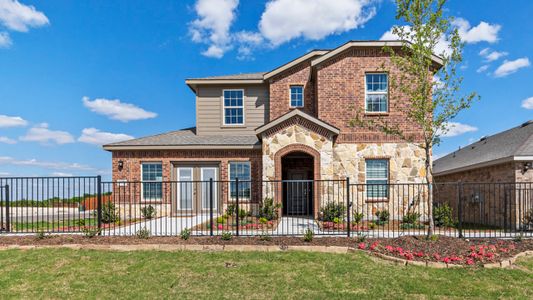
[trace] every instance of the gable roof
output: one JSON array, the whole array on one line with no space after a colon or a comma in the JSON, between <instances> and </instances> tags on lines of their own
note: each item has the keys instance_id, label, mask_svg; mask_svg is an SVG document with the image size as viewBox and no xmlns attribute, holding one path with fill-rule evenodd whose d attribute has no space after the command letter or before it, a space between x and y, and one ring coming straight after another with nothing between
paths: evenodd
<instances>
[{"instance_id":1,"label":"gable roof","mask_svg":"<svg viewBox=\"0 0 533 300\"><path fill-rule=\"evenodd\" d=\"M103 148L108 151L117 150L145 150L168 149L250 149L260 147L260 143L257 137L252 135L244 136L219 135L213 136L198 136L196 133L196 127L189 128L135 139L103 145Z\"/></svg>"},{"instance_id":2,"label":"gable roof","mask_svg":"<svg viewBox=\"0 0 533 300\"><path fill-rule=\"evenodd\" d=\"M481 138L479 141L462 148L434 161L433 166L434 175L443 175L471 169L488 166L510 161L533 160L533 119L517 127L501 132L491 136Z\"/></svg>"},{"instance_id":3,"label":"gable roof","mask_svg":"<svg viewBox=\"0 0 533 300\"><path fill-rule=\"evenodd\" d=\"M244 73L227 75L215 76L211 76L200 78L193 78L187 79L187 81L200 80L262 80L265 73L266 72L256 72L254 73Z\"/></svg>"},{"instance_id":4,"label":"gable roof","mask_svg":"<svg viewBox=\"0 0 533 300\"><path fill-rule=\"evenodd\" d=\"M273 120L272 121L257 128L255 130L256 135L260 136L264 132L292 118L297 116L317 125L336 135L340 133L339 129L327 123L304 112L298 109L295 109Z\"/></svg>"},{"instance_id":5,"label":"gable roof","mask_svg":"<svg viewBox=\"0 0 533 300\"><path fill-rule=\"evenodd\" d=\"M373 41L350 41L342 45L337 48L332 50L318 58L312 61L312 66L318 65L332 58L346 50L352 47L382 47L386 46L393 47L402 47L404 42L397 40L382 40L376 41L378 40ZM431 58L437 65L442 66L444 62L443 59L436 55L432 54ZM412 43L406 42L409 47Z\"/></svg>"},{"instance_id":6,"label":"gable roof","mask_svg":"<svg viewBox=\"0 0 533 300\"><path fill-rule=\"evenodd\" d=\"M304 55L297 58L269 72L265 73L263 79L265 80L274 76L294 66L298 65L298 64L316 56L321 56L329 52L331 50L312 50Z\"/></svg>"}]
</instances>

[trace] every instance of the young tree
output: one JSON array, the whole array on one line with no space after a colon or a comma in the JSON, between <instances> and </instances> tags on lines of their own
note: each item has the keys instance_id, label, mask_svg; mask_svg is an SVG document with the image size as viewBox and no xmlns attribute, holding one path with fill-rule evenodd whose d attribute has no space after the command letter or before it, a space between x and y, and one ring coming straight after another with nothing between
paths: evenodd
<instances>
[{"instance_id":1,"label":"young tree","mask_svg":"<svg viewBox=\"0 0 533 300\"><path fill-rule=\"evenodd\" d=\"M462 49L464 45L461 40L452 18L444 15L444 6L447 0L396 0L397 8L396 19L403 21L404 25L393 27L392 33L401 43L401 47L384 46L383 51L389 54L393 68L397 68L400 72L389 72L389 84L392 90L402 95L401 101L407 101L408 105L402 108L407 122L418 124L419 130L418 134L408 132L398 124L392 124L384 117L368 120L364 119L361 112L357 112L356 116L350 124L357 126L378 130L386 134L396 136L405 141L415 143L425 151L425 177L428 190L428 214L429 220L428 237L434 233L433 210L432 171L432 146L440 142L440 136L448 131L450 122L460 111L470 107L473 100L477 97L476 93L460 94L460 86L463 78L456 73L456 68L462 60ZM432 58L437 53L442 60L442 65L437 64Z\"/></svg>"}]
</instances>

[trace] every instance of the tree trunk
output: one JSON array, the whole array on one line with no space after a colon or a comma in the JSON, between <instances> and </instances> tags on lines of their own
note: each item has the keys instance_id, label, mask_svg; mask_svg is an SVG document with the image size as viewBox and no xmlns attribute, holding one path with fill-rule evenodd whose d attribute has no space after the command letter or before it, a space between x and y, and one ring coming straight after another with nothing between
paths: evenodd
<instances>
[{"instance_id":1,"label":"tree trunk","mask_svg":"<svg viewBox=\"0 0 533 300\"><path fill-rule=\"evenodd\" d=\"M434 229L433 208L433 192L432 173L430 145L426 145L425 150L426 159L425 164L426 176L426 180L428 195L428 199L427 203L428 207L428 214L429 222L428 230L427 234L429 239L434 233Z\"/></svg>"}]
</instances>

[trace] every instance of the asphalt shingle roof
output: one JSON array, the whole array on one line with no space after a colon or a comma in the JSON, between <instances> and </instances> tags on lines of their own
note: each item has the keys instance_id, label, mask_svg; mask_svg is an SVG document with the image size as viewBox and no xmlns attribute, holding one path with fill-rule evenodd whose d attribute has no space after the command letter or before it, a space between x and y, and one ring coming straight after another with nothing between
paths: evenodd
<instances>
[{"instance_id":1,"label":"asphalt shingle roof","mask_svg":"<svg viewBox=\"0 0 533 300\"><path fill-rule=\"evenodd\" d=\"M182 146L214 146L218 145L233 146L247 146L259 144L259 140L255 135L245 136L230 136L226 135L206 136L200 136L196 135L196 127L173 131L161 134L134 139L125 141L108 144L104 146Z\"/></svg>"},{"instance_id":2,"label":"asphalt shingle roof","mask_svg":"<svg viewBox=\"0 0 533 300\"><path fill-rule=\"evenodd\" d=\"M518 126L491 136L485 137L476 142L451 153L434 161L433 170L435 174L446 172L479 164L516 156L533 156L533 119Z\"/></svg>"},{"instance_id":3,"label":"asphalt shingle roof","mask_svg":"<svg viewBox=\"0 0 533 300\"><path fill-rule=\"evenodd\" d=\"M258 72L254 73L248 73L234 74L217 76L213 76L198 78L191 78L188 80L259 80L263 79L263 75L267 72Z\"/></svg>"}]
</instances>

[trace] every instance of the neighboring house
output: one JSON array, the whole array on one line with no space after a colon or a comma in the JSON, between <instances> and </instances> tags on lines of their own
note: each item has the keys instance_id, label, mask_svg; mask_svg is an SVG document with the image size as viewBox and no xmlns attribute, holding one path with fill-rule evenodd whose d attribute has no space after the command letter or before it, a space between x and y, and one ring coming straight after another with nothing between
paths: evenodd
<instances>
[{"instance_id":1,"label":"neighboring house","mask_svg":"<svg viewBox=\"0 0 533 300\"><path fill-rule=\"evenodd\" d=\"M389 75L400 71L393 65L389 56L382 49L384 45L401 48L401 41L352 41L332 50L314 50L268 72L186 79L186 83L196 95L196 127L105 145L104 149L112 152L113 181L141 181L143 187L136 201L172 203L174 213L178 214L185 211L207 209L206 188L198 188L193 183L175 193L159 184L166 181L183 182L210 180L233 181L237 178L245 182L240 187L239 200L254 210L270 188L275 188L280 196L276 201L283 201L283 214L307 214L316 216L325 188L320 192L319 181L342 180L349 177L351 183L423 183L425 179L425 152L416 145L421 139L409 144L393 136L348 125L358 112L362 112L365 120L383 117L392 125L398 125L409 135L417 137L420 131L417 125L406 121L405 108L408 103L399 91L389 89ZM384 186L361 193L361 199L388 208L389 189ZM235 196L236 184L222 184L216 188L217 207L225 207ZM314 181L313 185L301 184L296 191L273 183L281 180ZM438 56L431 56L436 68L440 68L443 62Z\"/></svg>"},{"instance_id":2,"label":"neighboring house","mask_svg":"<svg viewBox=\"0 0 533 300\"><path fill-rule=\"evenodd\" d=\"M433 166L434 180L437 184L436 202L446 202L457 211L458 205L457 200L458 191L461 196L463 216L465 222L508 228L513 224L512 228L521 228L530 213L533 218L533 119L513 128L490 136L483 137L478 141L462 148L434 161ZM459 189L458 181L463 183Z\"/></svg>"}]
</instances>

